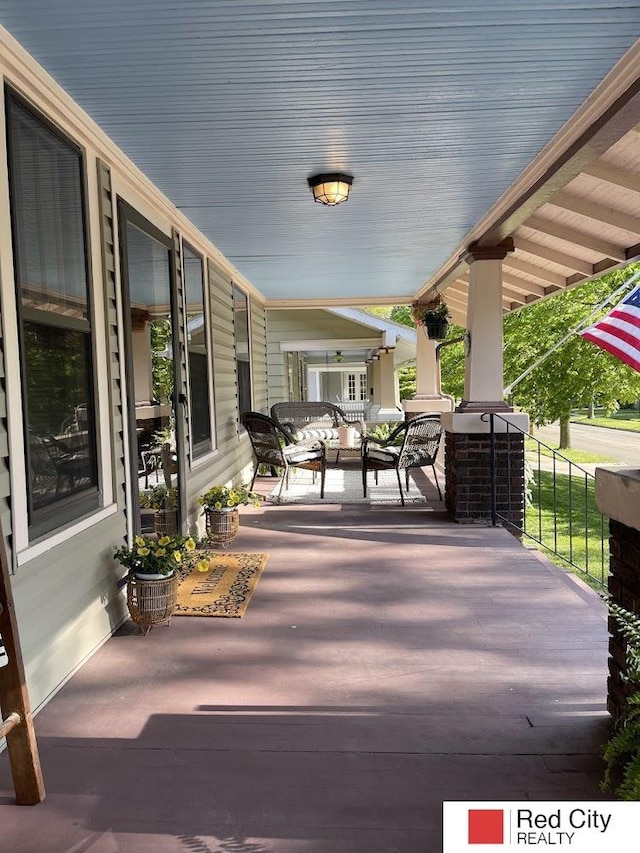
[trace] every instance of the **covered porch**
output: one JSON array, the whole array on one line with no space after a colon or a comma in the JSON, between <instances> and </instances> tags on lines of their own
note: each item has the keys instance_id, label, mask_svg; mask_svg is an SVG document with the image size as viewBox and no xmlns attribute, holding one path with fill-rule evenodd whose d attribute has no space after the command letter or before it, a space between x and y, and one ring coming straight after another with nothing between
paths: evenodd
<instances>
[{"instance_id":1,"label":"covered porch","mask_svg":"<svg viewBox=\"0 0 640 853\"><path fill-rule=\"evenodd\" d=\"M48 798L36 810L15 806L6 754L0 758L4 849L35 853L51 851L223 851L408 853L440 850L442 800L600 800L601 745L606 736L606 619L604 606L595 593L519 543L506 530L454 524L434 504L430 507L311 506L245 509L234 551L269 552L267 565L243 619L177 618L143 638L128 621L40 712L35 721ZM269 491L274 481L263 477L258 488Z\"/></svg>"}]
</instances>

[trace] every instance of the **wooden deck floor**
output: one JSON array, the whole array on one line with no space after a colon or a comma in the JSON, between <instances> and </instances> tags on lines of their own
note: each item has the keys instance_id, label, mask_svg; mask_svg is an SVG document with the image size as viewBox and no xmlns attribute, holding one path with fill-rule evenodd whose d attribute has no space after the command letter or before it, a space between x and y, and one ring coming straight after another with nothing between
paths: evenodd
<instances>
[{"instance_id":1,"label":"wooden deck floor","mask_svg":"<svg viewBox=\"0 0 640 853\"><path fill-rule=\"evenodd\" d=\"M0 849L24 853L141 853L239 851L243 853L435 853L441 849L442 800L508 799L561 800L600 799L600 746L605 736L606 628L604 608L596 595L523 547L502 529L454 525L441 513L419 507L274 507L244 513L233 551L268 551L268 563L244 619L178 618L142 637L129 622L96 654L35 719L48 798L40 807L16 807L5 754L0 759Z\"/></svg>"}]
</instances>

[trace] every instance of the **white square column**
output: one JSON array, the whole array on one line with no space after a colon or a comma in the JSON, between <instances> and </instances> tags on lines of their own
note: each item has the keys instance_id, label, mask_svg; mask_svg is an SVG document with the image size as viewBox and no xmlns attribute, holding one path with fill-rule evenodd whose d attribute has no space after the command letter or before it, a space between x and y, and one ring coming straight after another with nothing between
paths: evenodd
<instances>
[{"instance_id":1,"label":"white square column","mask_svg":"<svg viewBox=\"0 0 640 853\"><path fill-rule=\"evenodd\" d=\"M502 261L508 252L513 251L513 244L510 240L494 247L471 246L463 259L469 264L470 280L467 313L468 342L465 350L465 380L463 400L458 411L493 411L510 410L503 398L503 358Z\"/></svg>"}]
</instances>

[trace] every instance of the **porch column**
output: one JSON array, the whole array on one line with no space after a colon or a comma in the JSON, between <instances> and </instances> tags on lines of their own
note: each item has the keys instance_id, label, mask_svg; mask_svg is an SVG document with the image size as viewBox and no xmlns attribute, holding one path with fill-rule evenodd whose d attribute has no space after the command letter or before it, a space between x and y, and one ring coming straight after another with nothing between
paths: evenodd
<instances>
[{"instance_id":1,"label":"porch column","mask_svg":"<svg viewBox=\"0 0 640 853\"><path fill-rule=\"evenodd\" d=\"M308 370L308 390L307 397L309 401L321 401L320 375L319 370Z\"/></svg>"},{"instance_id":2,"label":"porch column","mask_svg":"<svg viewBox=\"0 0 640 853\"><path fill-rule=\"evenodd\" d=\"M380 360L375 357L371 364L371 370L370 377L372 392L372 404L379 409L380 405Z\"/></svg>"},{"instance_id":3,"label":"porch column","mask_svg":"<svg viewBox=\"0 0 640 853\"><path fill-rule=\"evenodd\" d=\"M471 246L463 259L469 264L469 281L467 317L468 340L465 356L465 381L463 399L458 411L512 411L503 400L502 262L505 256L514 250L512 240L495 247L483 247Z\"/></svg>"},{"instance_id":4,"label":"porch column","mask_svg":"<svg viewBox=\"0 0 640 853\"><path fill-rule=\"evenodd\" d=\"M441 394L440 375L440 367L436 354L437 341L428 338L420 326L417 330L416 347L416 392L412 400L404 400L402 404L406 417L410 417L425 413L449 411L453 410L453 400Z\"/></svg>"},{"instance_id":5,"label":"porch column","mask_svg":"<svg viewBox=\"0 0 640 853\"><path fill-rule=\"evenodd\" d=\"M614 603L635 614L640 616L640 473L639 469L619 468L596 468L596 501L601 512L609 518L610 575L608 581L608 590ZM616 720L626 708L628 699L633 690L631 684L625 681L626 667L625 641L615 620L610 618L609 666L607 709Z\"/></svg>"},{"instance_id":6,"label":"porch column","mask_svg":"<svg viewBox=\"0 0 640 853\"><path fill-rule=\"evenodd\" d=\"M452 518L459 522L489 522L492 515L492 492L495 492L495 507L498 515L507 519L514 529L521 527L524 511L524 431L528 429L528 415L515 413L503 400L502 319L502 260L513 248L512 240L493 247L470 246L464 258L470 269L467 321L468 337L465 356L465 383L463 401L455 412L442 414L442 421L445 431L445 506ZM495 436L491 436L489 418L483 416L490 412L497 413L494 422ZM491 463L492 456L495 467L493 473Z\"/></svg>"},{"instance_id":7,"label":"porch column","mask_svg":"<svg viewBox=\"0 0 640 853\"><path fill-rule=\"evenodd\" d=\"M386 420L396 420L400 419L399 388L397 376L395 371L394 356L393 350L380 352L379 365L380 410L378 414L379 419Z\"/></svg>"}]
</instances>

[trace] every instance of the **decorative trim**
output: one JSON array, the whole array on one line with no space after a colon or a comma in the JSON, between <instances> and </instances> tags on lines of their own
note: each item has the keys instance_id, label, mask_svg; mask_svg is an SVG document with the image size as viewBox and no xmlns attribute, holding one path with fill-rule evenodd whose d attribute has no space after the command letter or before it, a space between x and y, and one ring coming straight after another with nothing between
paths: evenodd
<instances>
[{"instance_id":1,"label":"decorative trim","mask_svg":"<svg viewBox=\"0 0 640 853\"><path fill-rule=\"evenodd\" d=\"M462 261L470 265L474 262L486 260L502 260L510 253L515 252L514 240L510 237L493 246L480 246L476 241L470 244L465 252L460 256Z\"/></svg>"}]
</instances>

